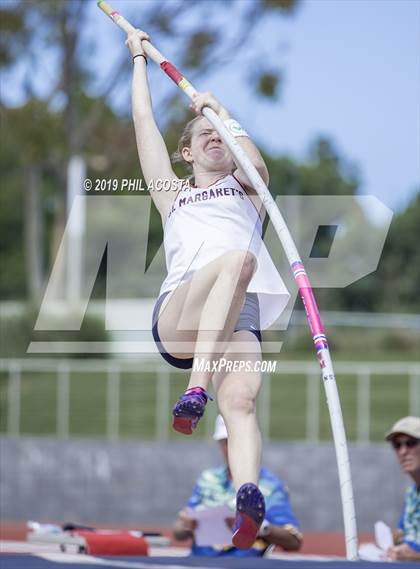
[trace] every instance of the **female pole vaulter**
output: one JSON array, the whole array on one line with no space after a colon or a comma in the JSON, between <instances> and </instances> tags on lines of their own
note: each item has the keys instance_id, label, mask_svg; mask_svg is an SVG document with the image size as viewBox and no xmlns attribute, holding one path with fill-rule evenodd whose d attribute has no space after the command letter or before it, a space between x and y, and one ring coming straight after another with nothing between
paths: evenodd
<instances>
[{"instance_id":1,"label":"female pole vaulter","mask_svg":"<svg viewBox=\"0 0 420 569\"><path fill-rule=\"evenodd\" d=\"M258 488L261 453L261 437L256 417L256 400L261 384L261 373L256 370L256 362L261 361L261 329L267 328L278 318L288 301L289 294L262 241L263 212L260 200L244 173L235 163L231 154L211 124L201 113L204 106L212 107L239 142L266 183L268 179L267 168L258 150L242 128L210 93L199 93L194 97L192 108L198 116L186 125L179 142L176 159L184 161L191 169L193 175L191 185L177 178L173 171L167 149L154 119L147 77L147 60L141 41L150 37L144 32L136 29L128 34L127 44L133 59L132 108L138 151L143 176L162 219L167 270L153 314L153 335L161 355L171 364L182 369L193 368L187 389L173 408L173 428L179 432L190 435L202 416L209 397L207 390L211 380L215 390L219 409L225 421L229 437L229 463L237 495L237 516L232 542L236 547L244 549L252 547L265 514L264 498ZM158 191L157 182L166 180L177 191ZM232 364L223 368L217 365L221 358ZM240 345L248 347L244 353Z\"/></svg>"}]
</instances>

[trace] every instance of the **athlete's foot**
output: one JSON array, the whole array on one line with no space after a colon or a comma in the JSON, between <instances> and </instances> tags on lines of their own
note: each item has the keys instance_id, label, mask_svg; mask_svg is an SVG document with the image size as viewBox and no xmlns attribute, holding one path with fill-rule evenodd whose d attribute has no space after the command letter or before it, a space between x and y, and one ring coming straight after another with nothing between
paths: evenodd
<instances>
[{"instance_id":1,"label":"athlete's foot","mask_svg":"<svg viewBox=\"0 0 420 569\"><path fill-rule=\"evenodd\" d=\"M264 519L265 513L265 503L263 495L255 484L251 483L246 483L239 488L236 498L236 509L235 530L232 539L232 544L239 549L247 549L251 548L257 537L261 525Z\"/></svg>"},{"instance_id":2,"label":"athlete's foot","mask_svg":"<svg viewBox=\"0 0 420 569\"><path fill-rule=\"evenodd\" d=\"M194 387L186 390L184 394L179 399L175 405L172 412L173 416L173 429L184 434L190 435L196 427L200 419L203 415L207 401L212 399L206 391L201 387Z\"/></svg>"}]
</instances>

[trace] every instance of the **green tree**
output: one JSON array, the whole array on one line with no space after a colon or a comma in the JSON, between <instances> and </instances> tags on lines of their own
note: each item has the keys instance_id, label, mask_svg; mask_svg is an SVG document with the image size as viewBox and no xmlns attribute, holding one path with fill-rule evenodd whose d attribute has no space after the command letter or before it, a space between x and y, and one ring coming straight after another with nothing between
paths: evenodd
<instances>
[{"instance_id":1,"label":"green tree","mask_svg":"<svg viewBox=\"0 0 420 569\"><path fill-rule=\"evenodd\" d=\"M60 160L63 151L62 138L63 129L59 114L51 112L45 102L31 98L23 107L7 109L3 107L1 111L2 125L2 151L0 155L0 163L2 167L2 206L0 215L5 236L2 240L1 254L4 262L7 258L13 268L14 278L9 280L8 271L2 271L1 292L6 296L21 294L23 289L33 299L38 298L43 282L43 271L45 267L45 254L42 193L42 188L45 183L43 176L46 170L53 168ZM20 265L22 273L25 266L26 286L23 278L17 279Z\"/></svg>"},{"instance_id":2,"label":"green tree","mask_svg":"<svg viewBox=\"0 0 420 569\"><path fill-rule=\"evenodd\" d=\"M1 9L0 69L4 78L12 78L16 82L16 69L23 77L20 85L27 102L14 112L9 112L5 98L0 94L7 138L13 140L13 147L21 146L20 153L7 163L16 167L16 181L8 168L9 186L19 185L25 213L20 219L24 224L24 240L27 273L26 293L32 298L38 298L42 288L43 273L48 267L41 254L44 235L52 242L50 259L54 259L63 232L66 214L66 171L69 158L78 154L90 157L90 167L93 171L100 163L101 174L106 175L114 165L112 175L116 177L122 166L127 166L128 123L118 120L107 103L118 86L125 85L125 98L127 103L129 88L130 61L121 37L121 48L113 70L106 79L100 76L92 54L96 45L91 18L103 18L94 3L83 0L19 0ZM293 14L299 4L298 0L239 2L192 2L188 0L164 0L152 3L138 3L134 10L134 2L124 6L129 9L126 15L135 25L138 20L149 31L158 45L176 46L176 61L193 80L211 72L228 61L233 65L243 56L249 57L249 21L253 22L254 34L265 19ZM244 67L247 73L252 72L254 79L253 87L262 95L273 98L278 91L280 70L274 58L266 58L263 67L255 56ZM160 108L167 109L166 125L174 115L179 117L178 92L167 80L161 92ZM49 183L55 184L54 195L49 197L48 228L44 231L42 203L47 199ZM229 33L222 33L227 21L235 21L235 26L229 26ZM17 254L12 246L8 256L3 249L3 259ZM93 148L95 141L101 150L101 157ZM8 123L17 120L16 129ZM19 263L16 259L9 261L17 267ZM8 199L10 208L13 201L10 194ZM154 238L161 234L155 231ZM43 112L45 121L40 120Z\"/></svg>"},{"instance_id":3,"label":"green tree","mask_svg":"<svg viewBox=\"0 0 420 569\"><path fill-rule=\"evenodd\" d=\"M418 238L418 230L420 226L420 191L418 191L405 210L395 216L384 248L383 257L377 274L379 298L378 307L383 311L406 310L420 312L419 298L420 282L420 242Z\"/></svg>"}]
</instances>

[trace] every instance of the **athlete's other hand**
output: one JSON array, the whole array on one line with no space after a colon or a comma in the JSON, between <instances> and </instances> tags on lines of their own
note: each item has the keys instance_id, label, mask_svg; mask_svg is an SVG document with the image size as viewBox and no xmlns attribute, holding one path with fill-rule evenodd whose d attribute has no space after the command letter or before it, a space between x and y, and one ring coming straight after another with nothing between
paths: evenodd
<instances>
[{"instance_id":1,"label":"athlete's other hand","mask_svg":"<svg viewBox=\"0 0 420 569\"><path fill-rule=\"evenodd\" d=\"M145 55L144 50L142 44L142 40L146 40L150 41L149 35L145 32L139 29L136 29L128 33L127 40L124 42L129 49L133 57L140 54Z\"/></svg>"},{"instance_id":2,"label":"athlete's other hand","mask_svg":"<svg viewBox=\"0 0 420 569\"><path fill-rule=\"evenodd\" d=\"M213 95L211 92L199 92L194 94L192 98L193 102L190 106L193 111L197 114L202 114L203 107L209 107L215 111L223 121L230 117L227 111Z\"/></svg>"}]
</instances>

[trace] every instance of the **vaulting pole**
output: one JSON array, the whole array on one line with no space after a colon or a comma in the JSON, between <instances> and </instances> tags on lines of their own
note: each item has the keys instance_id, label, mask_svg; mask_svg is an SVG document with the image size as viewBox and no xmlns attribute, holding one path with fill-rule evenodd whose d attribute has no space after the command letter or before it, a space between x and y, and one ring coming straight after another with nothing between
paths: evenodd
<instances>
[{"instance_id":1,"label":"vaulting pole","mask_svg":"<svg viewBox=\"0 0 420 569\"><path fill-rule=\"evenodd\" d=\"M347 559L355 561L358 557L357 532L352 483L346 438L339 396L329 349L320 315L310 282L293 240L284 220L267 187L239 143L228 131L220 118L212 109L204 107L202 113L215 128L245 173L261 199L282 244L292 270L308 319L326 393L337 461L342 504ZM142 40L142 46L147 56L152 60L191 98L197 91L174 65L167 60L148 40ZM98 0L98 7L102 10L127 34L136 29L104 0Z\"/></svg>"}]
</instances>

